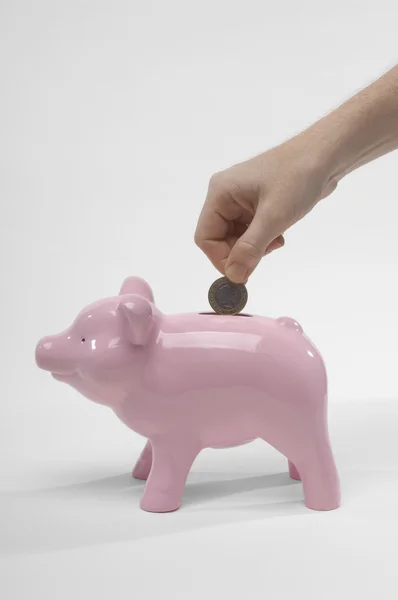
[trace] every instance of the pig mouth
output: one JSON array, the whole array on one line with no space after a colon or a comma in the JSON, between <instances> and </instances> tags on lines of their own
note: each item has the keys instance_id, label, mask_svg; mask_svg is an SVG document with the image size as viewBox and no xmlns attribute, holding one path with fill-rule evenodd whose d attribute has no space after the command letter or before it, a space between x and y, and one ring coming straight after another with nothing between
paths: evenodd
<instances>
[{"instance_id":1,"label":"pig mouth","mask_svg":"<svg viewBox=\"0 0 398 600\"><path fill-rule=\"evenodd\" d=\"M55 380L63 382L68 381L74 378L75 374L75 373L62 374L60 373L52 372L51 374L52 376Z\"/></svg>"}]
</instances>

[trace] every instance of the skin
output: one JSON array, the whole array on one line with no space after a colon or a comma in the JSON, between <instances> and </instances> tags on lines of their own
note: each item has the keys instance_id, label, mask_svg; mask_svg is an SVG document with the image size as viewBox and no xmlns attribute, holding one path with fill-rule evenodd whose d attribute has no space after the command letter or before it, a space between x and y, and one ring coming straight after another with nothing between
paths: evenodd
<instances>
[{"instance_id":1,"label":"skin","mask_svg":"<svg viewBox=\"0 0 398 600\"><path fill-rule=\"evenodd\" d=\"M332 112L296 136L258 156L213 175L210 181L207 196L199 218L195 235L195 242L220 272L235 283L245 283L259 263L263 256L284 245L284 233L313 209L320 200L329 196L336 188L341 179L359 167L398 148L398 64L376 81L358 93Z\"/></svg>"}]
</instances>

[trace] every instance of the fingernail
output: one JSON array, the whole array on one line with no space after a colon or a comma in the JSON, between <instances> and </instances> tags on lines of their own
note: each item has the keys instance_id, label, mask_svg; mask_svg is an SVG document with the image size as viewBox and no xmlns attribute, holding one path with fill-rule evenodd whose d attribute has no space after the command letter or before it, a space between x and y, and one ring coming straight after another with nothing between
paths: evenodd
<instances>
[{"instance_id":1,"label":"fingernail","mask_svg":"<svg viewBox=\"0 0 398 600\"><path fill-rule=\"evenodd\" d=\"M270 244L270 246L267 250L266 249L265 256L269 254L275 250L283 247L285 242L283 241L279 241L275 243L274 242Z\"/></svg>"},{"instance_id":2,"label":"fingernail","mask_svg":"<svg viewBox=\"0 0 398 600\"><path fill-rule=\"evenodd\" d=\"M241 283L246 281L248 276L248 271L245 266L238 263L232 263L226 270L226 277L231 281L237 283Z\"/></svg>"}]
</instances>

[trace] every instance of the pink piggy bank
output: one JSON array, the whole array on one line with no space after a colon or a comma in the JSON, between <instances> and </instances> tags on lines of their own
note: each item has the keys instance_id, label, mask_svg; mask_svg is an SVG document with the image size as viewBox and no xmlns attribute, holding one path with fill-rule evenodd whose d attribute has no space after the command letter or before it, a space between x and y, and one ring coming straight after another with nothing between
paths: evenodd
<instances>
[{"instance_id":1,"label":"pink piggy bank","mask_svg":"<svg viewBox=\"0 0 398 600\"><path fill-rule=\"evenodd\" d=\"M275 319L249 315L227 316L205 313L163 315L155 305L152 290L144 280L131 276L125 280L119 295L95 303L85 308L65 332L41 339L36 350L36 363L42 369L51 372L55 379L70 385L92 401L109 406L127 426L148 440L133 472L135 478L147 480L140 507L151 512L169 512L179 508L187 477L194 460L202 449L232 447L262 438L288 458L290 477L302 481L305 503L312 510L330 510L338 507L340 500L339 480L329 440L327 421L327 379L323 360L298 323L287 317Z\"/></svg>"}]
</instances>

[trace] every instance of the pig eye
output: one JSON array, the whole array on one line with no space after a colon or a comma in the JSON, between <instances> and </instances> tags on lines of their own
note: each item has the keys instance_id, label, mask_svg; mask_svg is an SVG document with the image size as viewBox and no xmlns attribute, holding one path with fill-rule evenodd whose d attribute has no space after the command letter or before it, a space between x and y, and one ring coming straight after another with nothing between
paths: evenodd
<instances>
[{"instance_id":1,"label":"pig eye","mask_svg":"<svg viewBox=\"0 0 398 600\"><path fill-rule=\"evenodd\" d=\"M81 342L83 343L87 340L84 338L85 337L81 338Z\"/></svg>"}]
</instances>

